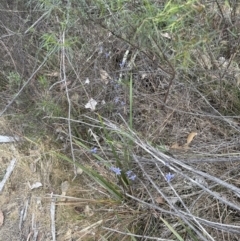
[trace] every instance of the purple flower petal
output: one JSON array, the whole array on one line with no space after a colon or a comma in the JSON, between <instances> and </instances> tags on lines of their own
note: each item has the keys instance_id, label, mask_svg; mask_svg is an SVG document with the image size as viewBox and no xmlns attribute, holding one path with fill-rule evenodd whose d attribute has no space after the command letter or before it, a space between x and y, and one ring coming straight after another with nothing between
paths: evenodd
<instances>
[{"instance_id":1,"label":"purple flower petal","mask_svg":"<svg viewBox=\"0 0 240 241\"><path fill-rule=\"evenodd\" d=\"M111 172L112 171L117 175L121 175L121 169L118 167L112 167L114 166L110 167Z\"/></svg>"},{"instance_id":2,"label":"purple flower petal","mask_svg":"<svg viewBox=\"0 0 240 241\"><path fill-rule=\"evenodd\" d=\"M126 172L127 176L131 175L132 173L132 171L130 170Z\"/></svg>"},{"instance_id":3,"label":"purple flower petal","mask_svg":"<svg viewBox=\"0 0 240 241\"><path fill-rule=\"evenodd\" d=\"M90 152L94 154L98 153L97 152L97 147L95 147L91 149Z\"/></svg>"},{"instance_id":4,"label":"purple flower petal","mask_svg":"<svg viewBox=\"0 0 240 241\"><path fill-rule=\"evenodd\" d=\"M128 179L133 180L135 180L136 176L131 170L127 171L126 173L128 177Z\"/></svg>"},{"instance_id":5,"label":"purple flower petal","mask_svg":"<svg viewBox=\"0 0 240 241\"><path fill-rule=\"evenodd\" d=\"M173 179L174 175L175 174L171 174L170 171L167 175L166 173L166 177L165 175L167 182L169 182Z\"/></svg>"},{"instance_id":6,"label":"purple flower petal","mask_svg":"<svg viewBox=\"0 0 240 241\"><path fill-rule=\"evenodd\" d=\"M129 175L129 179L134 181L136 177L136 175L134 174L130 176Z\"/></svg>"}]
</instances>

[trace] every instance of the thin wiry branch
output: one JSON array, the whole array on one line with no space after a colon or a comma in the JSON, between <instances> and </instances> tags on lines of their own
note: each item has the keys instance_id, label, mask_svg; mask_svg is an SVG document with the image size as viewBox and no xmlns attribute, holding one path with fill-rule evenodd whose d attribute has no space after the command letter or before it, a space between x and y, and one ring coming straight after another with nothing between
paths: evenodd
<instances>
[{"instance_id":1,"label":"thin wiry branch","mask_svg":"<svg viewBox=\"0 0 240 241\"><path fill-rule=\"evenodd\" d=\"M122 234L127 235L132 237L136 237L143 238L146 240L150 239L149 240L165 241L173 241L175 240L168 239L164 239L156 237L152 237L144 235L138 235L126 232L123 232L118 230L105 227L102 227L103 229L108 230L113 232Z\"/></svg>"},{"instance_id":2,"label":"thin wiry branch","mask_svg":"<svg viewBox=\"0 0 240 241\"><path fill-rule=\"evenodd\" d=\"M65 31L63 31L62 36L62 40L61 57L61 67L60 65L61 73L61 77L63 84L64 82L65 90L68 102L68 131L70 143L71 149L71 154L73 159L74 169L75 177L77 174L77 170L75 162L75 156L73 147L72 136L71 119L70 121L71 115L71 100L70 100L68 87L66 73L66 65L65 60L66 56L65 47Z\"/></svg>"}]
</instances>

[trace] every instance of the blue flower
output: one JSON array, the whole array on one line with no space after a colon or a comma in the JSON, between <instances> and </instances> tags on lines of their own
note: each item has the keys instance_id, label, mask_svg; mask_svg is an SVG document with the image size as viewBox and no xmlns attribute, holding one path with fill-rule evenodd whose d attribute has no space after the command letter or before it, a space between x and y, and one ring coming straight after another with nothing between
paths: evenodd
<instances>
[{"instance_id":1,"label":"blue flower","mask_svg":"<svg viewBox=\"0 0 240 241\"><path fill-rule=\"evenodd\" d=\"M94 154L98 153L97 152L97 147L95 147L91 149L90 152Z\"/></svg>"},{"instance_id":2,"label":"blue flower","mask_svg":"<svg viewBox=\"0 0 240 241\"><path fill-rule=\"evenodd\" d=\"M136 176L131 170L130 170L126 172L127 175L130 180L135 180Z\"/></svg>"},{"instance_id":3,"label":"blue flower","mask_svg":"<svg viewBox=\"0 0 240 241\"><path fill-rule=\"evenodd\" d=\"M130 176L129 175L129 179L134 181L136 177L136 175L134 174Z\"/></svg>"},{"instance_id":4,"label":"blue flower","mask_svg":"<svg viewBox=\"0 0 240 241\"><path fill-rule=\"evenodd\" d=\"M130 170L126 172L127 176L131 175L132 171Z\"/></svg>"},{"instance_id":5,"label":"blue flower","mask_svg":"<svg viewBox=\"0 0 240 241\"><path fill-rule=\"evenodd\" d=\"M166 173L166 177L165 175L167 182L169 182L173 179L174 175L175 174L171 174L170 171L167 175Z\"/></svg>"},{"instance_id":6,"label":"blue flower","mask_svg":"<svg viewBox=\"0 0 240 241\"><path fill-rule=\"evenodd\" d=\"M112 171L117 175L121 175L121 169L118 167L112 167L114 166L110 167L111 172Z\"/></svg>"}]
</instances>

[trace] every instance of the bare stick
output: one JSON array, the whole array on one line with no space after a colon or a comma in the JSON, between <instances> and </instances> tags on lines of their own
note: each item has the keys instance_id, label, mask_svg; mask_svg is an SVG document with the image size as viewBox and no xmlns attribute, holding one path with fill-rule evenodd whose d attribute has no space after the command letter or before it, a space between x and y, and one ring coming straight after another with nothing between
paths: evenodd
<instances>
[{"instance_id":1,"label":"bare stick","mask_svg":"<svg viewBox=\"0 0 240 241\"><path fill-rule=\"evenodd\" d=\"M56 241L56 235L55 220L55 208L56 210L55 205L55 199L52 199L51 204L50 210L51 218L51 229L52 237L52 241Z\"/></svg>"},{"instance_id":2,"label":"bare stick","mask_svg":"<svg viewBox=\"0 0 240 241\"><path fill-rule=\"evenodd\" d=\"M66 68L65 57L66 59L65 46L64 48L65 42L65 31L63 31L62 36L62 40L61 57L61 67L60 65L61 71L61 77L63 84L64 82L65 90L68 102L68 128L71 150L71 154L73 159L75 178L77 175L77 169L75 163L75 157L73 147L72 137L71 124L71 101L69 95L69 91L67 85Z\"/></svg>"},{"instance_id":3,"label":"bare stick","mask_svg":"<svg viewBox=\"0 0 240 241\"><path fill-rule=\"evenodd\" d=\"M3 179L0 183L0 193L1 193L5 184L10 176L16 165L16 161L18 160L14 159L10 162L10 164L7 169L6 173Z\"/></svg>"},{"instance_id":4,"label":"bare stick","mask_svg":"<svg viewBox=\"0 0 240 241\"><path fill-rule=\"evenodd\" d=\"M131 236L132 237L137 237L147 239L161 241L175 241L171 239L164 239L156 237L152 237L143 235L138 235L126 232L118 231L118 230L105 227L103 227L103 229L118 233Z\"/></svg>"}]
</instances>

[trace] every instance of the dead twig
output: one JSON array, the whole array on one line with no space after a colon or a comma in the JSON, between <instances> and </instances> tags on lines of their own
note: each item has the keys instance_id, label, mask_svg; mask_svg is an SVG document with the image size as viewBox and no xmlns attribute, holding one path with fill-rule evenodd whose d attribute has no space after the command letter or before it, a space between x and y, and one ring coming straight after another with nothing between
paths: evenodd
<instances>
[{"instance_id":1,"label":"dead twig","mask_svg":"<svg viewBox=\"0 0 240 241\"><path fill-rule=\"evenodd\" d=\"M5 184L13 171L16 165L17 160L14 158L10 163L6 171L6 173L3 179L0 183L0 193L1 193Z\"/></svg>"}]
</instances>

